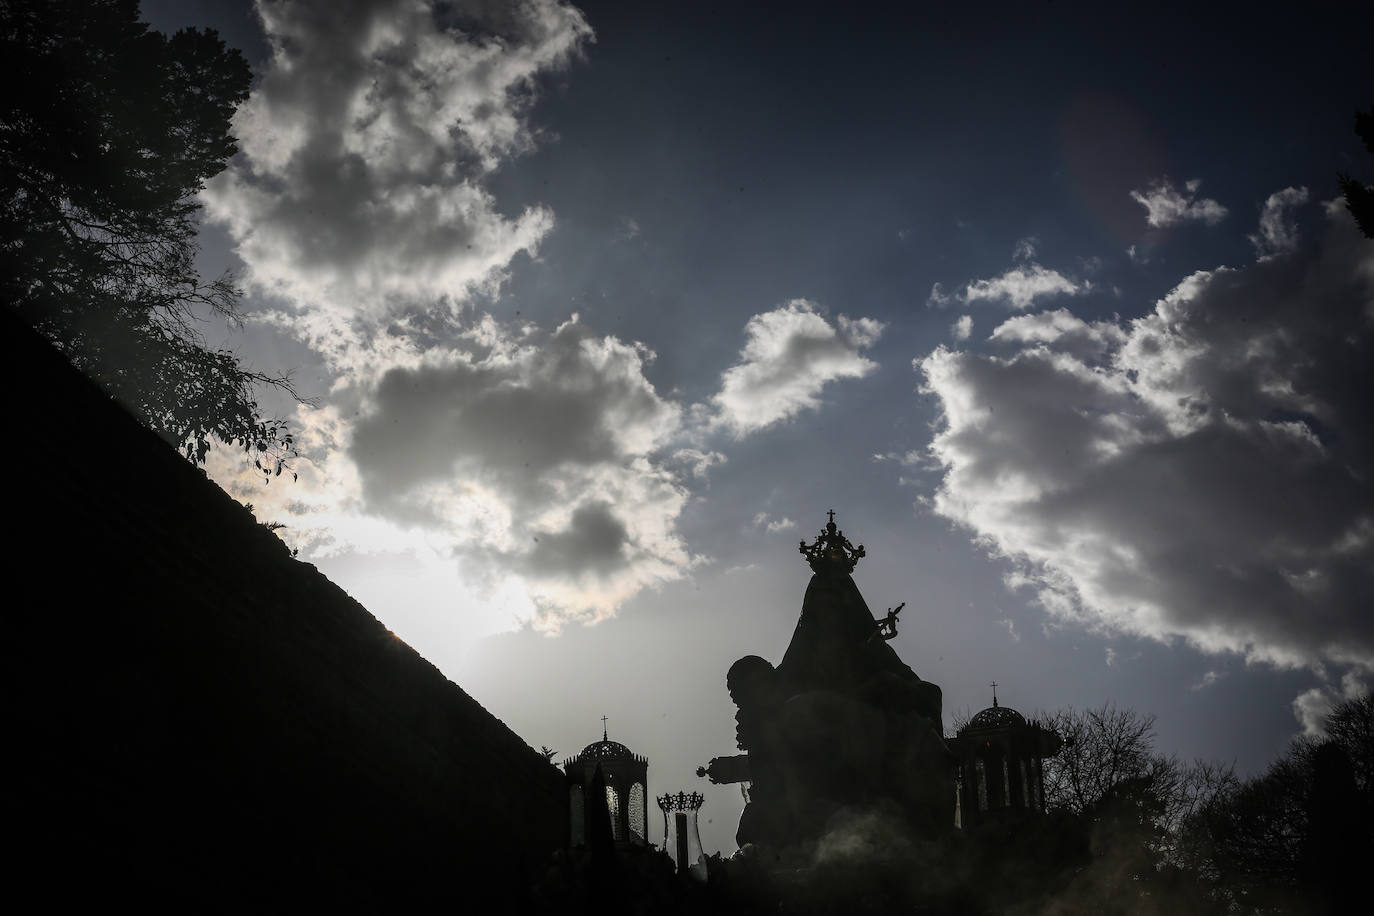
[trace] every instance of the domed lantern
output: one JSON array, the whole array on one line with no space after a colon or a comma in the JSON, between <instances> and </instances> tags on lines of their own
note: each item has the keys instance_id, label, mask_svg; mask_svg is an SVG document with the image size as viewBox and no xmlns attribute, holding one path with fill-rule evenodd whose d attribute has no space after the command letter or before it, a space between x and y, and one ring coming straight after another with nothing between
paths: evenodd
<instances>
[{"instance_id":1,"label":"domed lantern","mask_svg":"<svg viewBox=\"0 0 1374 916\"><path fill-rule=\"evenodd\" d=\"M581 752L563 763L569 794L570 845L589 845L591 830L590 819L594 811L604 810L609 814L611 836L617 845L647 845L647 759L634 753L622 743L608 739L603 716L603 739L586 746ZM598 769L601 773L605 796L604 809L590 796Z\"/></svg>"},{"instance_id":2,"label":"domed lantern","mask_svg":"<svg viewBox=\"0 0 1374 916\"><path fill-rule=\"evenodd\" d=\"M961 828L993 820L1015 820L1044 812L1042 760L1057 754L1063 744L1059 736L1036 721L1028 721L1016 710L998 705L994 684L993 705L977 713L947 744L958 758L957 771L956 821Z\"/></svg>"}]
</instances>

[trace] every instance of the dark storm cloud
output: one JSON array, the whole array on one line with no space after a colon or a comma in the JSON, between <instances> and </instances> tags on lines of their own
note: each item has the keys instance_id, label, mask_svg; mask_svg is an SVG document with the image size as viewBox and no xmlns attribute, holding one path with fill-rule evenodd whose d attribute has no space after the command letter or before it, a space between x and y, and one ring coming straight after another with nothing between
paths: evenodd
<instances>
[{"instance_id":1,"label":"dark storm cloud","mask_svg":"<svg viewBox=\"0 0 1374 916\"><path fill-rule=\"evenodd\" d=\"M562 463L586 465L616 457L614 444L604 427L601 406L594 394L520 383L511 367L496 369L461 362L443 367L394 368L384 375L374 394L371 411L356 424L350 454L363 472L368 498L385 505L393 494L408 492L417 484L452 475L455 463L471 458L495 476L536 478Z\"/></svg>"},{"instance_id":2,"label":"dark storm cloud","mask_svg":"<svg viewBox=\"0 0 1374 916\"><path fill-rule=\"evenodd\" d=\"M624 462L655 450L677 429L679 408L659 397L642 373L650 353L612 338L598 338L576 320L565 323L545 340L506 341L479 358L466 351L451 351L443 361L390 369L371 396L369 409L356 422L349 452L361 472L366 499L378 509L394 508L425 483L449 478L459 471L501 488L529 506L548 498L562 471L585 473L603 464Z\"/></svg>"},{"instance_id":3,"label":"dark storm cloud","mask_svg":"<svg viewBox=\"0 0 1374 916\"><path fill-rule=\"evenodd\" d=\"M620 602L641 588L679 576L692 562L674 528L688 494L661 454L680 427L681 407L660 397L643 373L653 354L645 348L594 334L574 318L546 336L527 328L512 330L488 320L459 346L431 350L419 364L391 368L368 395L363 413L354 423L348 454L359 471L362 503L373 514L440 532L477 576L521 575L539 607L539 625L554 629L567 619L594 619L611 614Z\"/></svg>"},{"instance_id":4,"label":"dark storm cloud","mask_svg":"<svg viewBox=\"0 0 1374 916\"><path fill-rule=\"evenodd\" d=\"M1374 453L1366 399L1374 387L1374 247L1359 235L1341 209L1330 206L1320 239L1308 242L1260 228L1265 237L1292 239L1252 266L1200 272L1187 278L1148 315L1125 324L1083 322L1064 310L1014 318L992 332L992 355L939 349L915 363L942 407L944 422L930 449L945 474L932 502L935 511L970 528L991 550L1014 561L1013 584L1032 587L1053 616L1166 640L1180 635L1209 652L1228 650L1280 664L1318 664L1324 660L1374 666L1374 620L1368 612L1374 591Z\"/></svg>"},{"instance_id":5,"label":"dark storm cloud","mask_svg":"<svg viewBox=\"0 0 1374 916\"><path fill-rule=\"evenodd\" d=\"M535 546L525 558L526 567L536 576L613 572L625 563L624 549L628 540L628 532L624 523L614 514L611 506L604 502L593 502L581 506L573 512L565 529L543 532L535 538Z\"/></svg>"}]
</instances>

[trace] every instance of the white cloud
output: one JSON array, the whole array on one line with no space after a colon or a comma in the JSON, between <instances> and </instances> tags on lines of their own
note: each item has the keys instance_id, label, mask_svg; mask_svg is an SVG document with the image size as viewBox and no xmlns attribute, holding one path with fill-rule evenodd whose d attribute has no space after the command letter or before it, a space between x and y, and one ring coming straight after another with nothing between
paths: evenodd
<instances>
[{"instance_id":1,"label":"white cloud","mask_svg":"<svg viewBox=\"0 0 1374 916\"><path fill-rule=\"evenodd\" d=\"M693 477L702 480L706 479L712 467L726 463L727 457L718 451L708 451L691 447L678 449L671 454L668 459L670 464L688 468Z\"/></svg>"},{"instance_id":2,"label":"white cloud","mask_svg":"<svg viewBox=\"0 0 1374 916\"><path fill-rule=\"evenodd\" d=\"M1027 309L1037 300L1062 295L1077 295L1090 289L1089 284L1076 282L1056 271L1032 262L1025 266L1013 268L995 278L971 281L961 297L967 303L982 300L1005 303L1016 309Z\"/></svg>"},{"instance_id":3,"label":"white cloud","mask_svg":"<svg viewBox=\"0 0 1374 916\"><path fill-rule=\"evenodd\" d=\"M1060 296L1075 296L1092 290L1092 284L1087 281L1079 281L1032 261L1027 261L995 277L970 281L958 292L949 294L939 282L934 284L927 300L927 307L945 307L956 302L966 304L982 301L1000 303L1015 309L1027 309L1039 300ZM1032 250L1021 246L1027 245L1027 239L1018 244L1018 252Z\"/></svg>"},{"instance_id":4,"label":"white cloud","mask_svg":"<svg viewBox=\"0 0 1374 916\"><path fill-rule=\"evenodd\" d=\"M775 533L780 531L792 529L796 527L796 522L789 518L785 517L778 519L773 519L768 513L760 512L754 517L753 522L754 527L764 527L768 533Z\"/></svg>"},{"instance_id":5,"label":"white cloud","mask_svg":"<svg viewBox=\"0 0 1374 916\"><path fill-rule=\"evenodd\" d=\"M967 340L971 336L973 324L972 316L966 315L962 315L951 325L950 332L954 340L959 341Z\"/></svg>"},{"instance_id":6,"label":"white cloud","mask_svg":"<svg viewBox=\"0 0 1374 916\"><path fill-rule=\"evenodd\" d=\"M969 528L988 549L1013 563L1013 583L1032 588L1051 617L1167 641L1181 637L1207 652L1241 652L1249 659L1284 665L1336 663L1374 667L1374 623L1366 604L1374 584L1374 433L1366 400L1374 380L1374 251L1338 208L1332 208L1321 240L1241 269L1222 268L1189 276L1144 317L1125 323L1084 322L1064 311L1012 318L991 334L1008 351L985 355L940 348L915 363L942 410L942 424L929 449L945 473L932 501L934 511Z\"/></svg>"},{"instance_id":7,"label":"white cloud","mask_svg":"<svg viewBox=\"0 0 1374 916\"><path fill-rule=\"evenodd\" d=\"M242 152L204 191L207 217L228 227L253 288L279 294L298 304L376 314L407 300L461 299L476 289L493 290L516 253L531 252L553 224L553 213L539 206L509 218L500 212L482 180L506 158L533 146L533 135L524 118L537 74L564 65L592 33L579 11L556 0L535 0L517 5L432 3L425 0L381 0L349 3L261 3L257 6L274 53L260 81L233 121Z\"/></svg>"},{"instance_id":8,"label":"white cloud","mask_svg":"<svg viewBox=\"0 0 1374 916\"><path fill-rule=\"evenodd\" d=\"M253 504L259 521L279 521L290 526L281 534L287 543L313 558L329 556L358 544L367 544L377 551L405 551L416 546L410 534L358 512L362 487L355 467L342 450L349 428L334 406L314 407L303 405L297 410L293 432L300 457L292 464L299 478L289 485L282 481L263 487L261 476L246 471L240 451L230 448L213 448L207 459L206 472L228 493L243 502Z\"/></svg>"},{"instance_id":9,"label":"white cloud","mask_svg":"<svg viewBox=\"0 0 1374 916\"><path fill-rule=\"evenodd\" d=\"M1302 729L1302 733L1308 737L1319 738L1325 737L1325 722L1335 702L1328 692L1320 688L1312 688L1296 697L1292 702L1292 710Z\"/></svg>"},{"instance_id":10,"label":"white cloud","mask_svg":"<svg viewBox=\"0 0 1374 916\"><path fill-rule=\"evenodd\" d=\"M1133 190L1129 192L1131 197L1147 210L1147 224L1156 228L1168 228L1187 221L1199 221L1209 225L1215 225L1224 219L1228 212L1226 208L1215 200L1204 198L1198 199L1196 195L1201 186L1201 179L1193 179L1186 182L1184 190L1180 191L1166 178L1158 178L1144 190Z\"/></svg>"},{"instance_id":11,"label":"white cloud","mask_svg":"<svg viewBox=\"0 0 1374 916\"><path fill-rule=\"evenodd\" d=\"M1325 685L1307 690L1297 696L1292 702L1292 710L1301 727L1303 736L1320 740L1327 737L1327 721L1331 712L1337 704L1344 700L1355 700L1369 693L1368 684L1352 671L1343 676L1339 685Z\"/></svg>"},{"instance_id":12,"label":"white cloud","mask_svg":"<svg viewBox=\"0 0 1374 916\"><path fill-rule=\"evenodd\" d=\"M1088 356L1099 356L1111 348L1125 342L1127 334L1117 323L1105 321L1086 322L1064 309L1020 315L1007 320L994 329L990 339L999 343L1032 346L1054 344L1057 349L1068 350Z\"/></svg>"},{"instance_id":13,"label":"white cloud","mask_svg":"<svg viewBox=\"0 0 1374 916\"><path fill-rule=\"evenodd\" d=\"M1206 689L1225 677L1225 673L1214 670L1209 670L1196 682L1189 689L1196 692Z\"/></svg>"},{"instance_id":14,"label":"white cloud","mask_svg":"<svg viewBox=\"0 0 1374 916\"><path fill-rule=\"evenodd\" d=\"M821 391L827 383L838 379L864 377L876 368L876 364L860 353L878 341L884 326L869 318L850 319L842 314L832 323L823 316L816 305L804 299L796 299L773 310L753 316L745 326L747 341L741 352L741 362L722 373L720 391L710 399L714 412L707 421L711 427L724 427L739 438L819 406Z\"/></svg>"},{"instance_id":15,"label":"white cloud","mask_svg":"<svg viewBox=\"0 0 1374 916\"><path fill-rule=\"evenodd\" d=\"M229 228L251 289L283 296L292 308L257 315L305 341L336 375L329 408L300 410L301 482L250 495L313 558L384 553L461 571L468 590L525 596L520 605L544 628L609 616L629 595L680 575L694 563L675 529L688 495L681 478L703 475L724 456L695 448L669 453L681 423L681 406L658 395L643 373L654 354L637 344L593 333L574 318L552 331L463 313L460 307L474 292L495 292L516 254L531 253L553 224L553 213L537 206L511 216L499 210L485 182L503 162L532 148L538 135L526 117L540 75L565 66L592 35L580 11L558 0L532 0L518 4L380 0L376 2L259 4L274 56L234 123L242 152L205 192L207 215ZM214 468L215 477L230 490L240 486L237 465Z\"/></svg>"},{"instance_id":16,"label":"white cloud","mask_svg":"<svg viewBox=\"0 0 1374 916\"><path fill-rule=\"evenodd\" d=\"M945 307L956 301L954 296L946 292L943 286L940 282L934 282L932 286L930 293L927 299L927 307Z\"/></svg>"},{"instance_id":17,"label":"white cloud","mask_svg":"<svg viewBox=\"0 0 1374 916\"><path fill-rule=\"evenodd\" d=\"M1290 187L1269 195L1263 207L1257 233L1248 237L1262 258L1291 251L1298 246L1299 238L1296 223L1291 219L1290 210L1308 202L1309 196L1306 188Z\"/></svg>"}]
</instances>

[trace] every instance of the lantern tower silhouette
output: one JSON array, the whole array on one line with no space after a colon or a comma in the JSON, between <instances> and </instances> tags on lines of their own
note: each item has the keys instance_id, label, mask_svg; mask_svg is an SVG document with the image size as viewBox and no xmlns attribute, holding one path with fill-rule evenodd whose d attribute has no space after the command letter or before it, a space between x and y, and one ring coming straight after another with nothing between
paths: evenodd
<instances>
[{"instance_id":1,"label":"lantern tower silhouette","mask_svg":"<svg viewBox=\"0 0 1374 916\"><path fill-rule=\"evenodd\" d=\"M599 769L604 783L605 809L609 815L612 837L617 845L647 845L647 759L634 753L622 743L609 739L603 716L603 739L586 746L580 753L566 760L563 764L569 796L570 846L588 845L590 836L589 820L593 813L602 807L589 795Z\"/></svg>"}]
</instances>

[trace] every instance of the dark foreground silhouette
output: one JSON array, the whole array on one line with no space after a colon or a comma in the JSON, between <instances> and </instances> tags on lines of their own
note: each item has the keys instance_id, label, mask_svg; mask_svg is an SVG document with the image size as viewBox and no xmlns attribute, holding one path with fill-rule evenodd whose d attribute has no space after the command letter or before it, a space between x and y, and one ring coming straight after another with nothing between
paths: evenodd
<instances>
[{"instance_id":1,"label":"dark foreground silhouette","mask_svg":"<svg viewBox=\"0 0 1374 916\"><path fill-rule=\"evenodd\" d=\"M487 910L522 912L551 851L566 841L566 802L560 772L311 566L292 559L283 543L182 457L72 369L40 339L3 312L3 363L12 423L30 456L15 478L8 567L14 586L7 614L6 696L13 713L6 747L12 782L5 804L12 889L54 908L128 901L201 912L296 905L386 911L432 905L454 907L482 900Z\"/></svg>"},{"instance_id":2,"label":"dark foreground silhouette","mask_svg":"<svg viewBox=\"0 0 1374 916\"><path fill-rule=\"evenodd\" d=\"M1351 912L1371 850L1372 709L1368 696L1337 709L1331 745L1299 744L1262 777L1223 786L1177 832L1165 832L1159 774L1148 772L1113 785L1079 810L932 833L901 796L888 805L869 783L859 801L831 793L800 843L751 843L730 859L710 858L706 883L681 876L659 849L598 843L568 849L568 807L563 775L308 564L298 562L252 515L70 367L35 335L3 314L3 366L25 462L15 464L6 685L13 721L7 745L12 782L4 813L15 846L7 861L14 891L55 906L102 906L125 901L204 912L295 907L404 912L434 907L479 908L484 912L633 913L1072 913Z\"/></svg>"}]
</instances>

